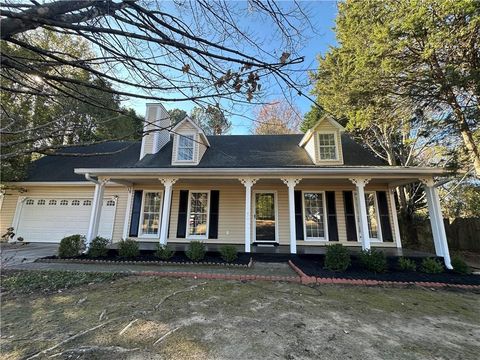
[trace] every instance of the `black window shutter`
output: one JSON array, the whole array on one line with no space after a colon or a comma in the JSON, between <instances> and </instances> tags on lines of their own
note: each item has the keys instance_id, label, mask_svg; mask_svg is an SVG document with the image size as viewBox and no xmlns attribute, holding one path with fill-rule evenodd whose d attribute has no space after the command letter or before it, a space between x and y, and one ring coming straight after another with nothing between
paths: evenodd
<instances>
[{"instance_id":1,"label":"black window shutter","mask_svg":"<svg viewBox=\"0 0 480 360\"><path fill-rule=\"evenodd\" d=\"M328 235L329 241L338 241L339 239L338 235L337 218L336 212L335 195L335 191L327 191L326 194L327 217L328 229Z\"/></svg>"},{"instance_id":2,"label":"black window shutter","mask_svg":"<svg viewBox=\"0 0 480 360\"><path fill-rule=\"evenodd\" d=\"M217 190L211 190L210 193L210 203L209 226L209 233L208 235L209 239L217 239L218 237L218 231L219 209L219 191Z\"/></svg>"},{"instance_id":3,"label":"black window shutter","mask_svg":"<svg viewBox=\"0 0 480 360\"><path fill-rule=\"evenodd\" d=\"M188 197L189 191L187 190L180 190L179 203L179 207L177 227L177 238L186 238L187 217L188 207Z\"/></svg>"},{"instance_id":4,"label":"black window shutter","mask_svg":"<svg viewBox=\"0 0 480 360\"><path fill-rule=\"evenodd\" d=\"M344 198L345 220L346 225L347 241L357 241L356 221L354 208L353 191L344 191L343 194Z\"/></svg>"},{"instance_id":5,"label":"black window shutter","mask_svg":"<svg viewBox=\"0 0 480 360\"><path fill-rule=\"evenodd\" d=\"M135 190L134 193L132 208L130 226L129 236L132 237L136 237L138 236L139 224L141 209L142 202L143 192L142 190Z\"/></svg>"},{"instance_id":6,"label":"black window shutter","mask_svg":"<svg viewBox=\"0 0 480 360\"><path fill-rule=\"evenodd\" d=\"M295 216L295 220L296 238L298 240L304 240L303 218L302 192L303 191L297 190L294 193Z\"/></svg>"},{"instance_id":7,"label":"black window shutter","mask_svg":"<svg viewBox=\"0 0 480 360\"><path fill-rule=\"evenodd\" d=\"M387 196L385 191L377 191L377 198L379 210L381 230L382 232L382 238L384 242L393 242L393 238L388 208Z\"/></svg>"}]
</instances>

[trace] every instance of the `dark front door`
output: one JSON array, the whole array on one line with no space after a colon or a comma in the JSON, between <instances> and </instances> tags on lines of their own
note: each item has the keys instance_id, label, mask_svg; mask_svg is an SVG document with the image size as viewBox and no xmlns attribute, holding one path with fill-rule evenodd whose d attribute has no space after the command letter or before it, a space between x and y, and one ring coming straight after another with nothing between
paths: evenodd
<instances>
[{"instance_id":1,"label":"dark front door","mask_svg":"<svg viewBox=\"0 0 480 360\"><path fill-rule=\"evenodd\" d=\"M276 220L275 197L275 193L271 192L263 192L261 193L255 193L255 211L254 215L255 223L255 241L276 241Z\"/></svg>"}]
</instances>

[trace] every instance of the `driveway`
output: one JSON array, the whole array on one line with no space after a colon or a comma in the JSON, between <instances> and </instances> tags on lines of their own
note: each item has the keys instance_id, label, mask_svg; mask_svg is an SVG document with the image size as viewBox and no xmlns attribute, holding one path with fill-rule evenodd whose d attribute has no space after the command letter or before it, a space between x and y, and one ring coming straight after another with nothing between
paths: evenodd
<instances>
[{"instance_id":1,"label":"driveway","mask_svg":"<svg viewBox=\"0 0 480 360\"><path fill-rule=\"evenodd\" d=\"M47 256L55 255L57 254L58 244L50 243L29 243L27 244L5 244L0 247L1 261L1 265L3 268L7 268L21 264L34 262L36 259Z\"/></svg>"}]
</instances>

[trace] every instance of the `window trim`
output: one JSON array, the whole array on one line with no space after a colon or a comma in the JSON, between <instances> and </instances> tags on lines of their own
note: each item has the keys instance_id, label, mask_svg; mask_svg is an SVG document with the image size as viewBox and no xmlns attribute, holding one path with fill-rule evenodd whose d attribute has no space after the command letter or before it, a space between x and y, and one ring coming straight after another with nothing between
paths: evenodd
<instances>
[{"instance_id":1,"label":"window trim","mask_svg":"<svg viewBox=\"0 0 480 360\"><path fill-rule=\"evenodd\" d=\"M161 224L163 208L163 203L164 197L163 190L158 189L151 189L145 190L145 188L142 192L141 210L139 222L138 233L137 238L154 239L159 238L161 229ZM159 226L157 234L144 234L143 231L144 209L145 202L145 198L147 193L159 193L160 195L160 203L159 222Z\"/></svg>"},{"instance_id":2,"label":"window trim","mask_svg":"<svg viewBox=\"0 0 480 360\"><path fill-rule=\"evenodd\" d=\"M206 240L208 239L209 231L210 209L210 205L211 197L210 190L204 190L190 189L188 195L188 204L186 224L186 239L197 240ZM189 228L190 230L189 224L191 208L191 194L193 193L207 193L208 198L207 199L207 214L206 231L205 235L190 235L189 232Z\"/></svg>"},{"instance_id":3,"label":"window trim","mask_svg":"<svg viewBox=\"0 0 480 360\"><path fill-rule=\"evenodd\" d=\"M313 190L302 190L302 208L303 214L302 218L303 222L304 237L304 241L316 241L327 242L329 241L328 226L327 215L326 196L325 191ZM324 223L325 235L323 238L307 237L306 224L305 198L304 195L306 193L321 193L322 195L324 219Z\"/></svg>"},{"instance_id":4,"label":"window trim","mask_svg":"<svg viewBox=\"0 0 480 360\"><path fill-rule=\"evenodd\" d=\"M319 131L318 130L316 140L317 138L317 144L316 149L318 156L318 162L336 162L340 161L340 156L339 152L338 139L337 131ZM323 134L333 134L334 136L335 150L335 155L336 155L335 159L323 159L321 158L320 149L320 135Z\"/></svg>"},{"instance_id":5,"label":"window trim","mask_svg":"<svg viewBox=\"0 0 480 360\"><path fill-rule=\"evenodd\" d=\"M189 132L187 133L182 133L176 134L177 139L176 140L176 145L175 162L182 163L195 163L196 153L196 135L198 135L194 132ZM193 145L192 152L192 159L190 160L183 160L179 159L180 139L181 137L185 137L186 136L191 136L193 137L192 141Z\"/></svg>"},{"instance_id":6,"label":"window trim","mask_svg":"<svg viewBox=\"0 0 480 360\"><path fill-rule=\"evenodd\" d=\"M279 238L279 215L278 198L278 194L277 190L258 190L252 190L251 213L251 241L254 242L260 241L261 242L276 244L275 243L279 244L280 239ZM274 194L275 218L275 240L257 240L256 237L256 194L269 193Z\"/></svg>"},{"instance_id":7,"label":"window trim","mask_svg":"<svg viewBox=\"0 0 480 360\"><path fill-rule=\"evenodd\" d=\"M364 191L365 195L370 194L374 194L374 199L376 211L377 225L377 237L375 238L370 237L370 242L378 243L383 242L382 231L381 227L379 210L378 206L378 202L377 191L373 190L368 191ZM359 221L358 222L359 217L357 201L359 201L357 191L353 191L354 201L354 207L355 219L357 234L357 242L361 242L361 231ZM369 231L370 233L370 228Z\"/></svg>"}]
</instances>

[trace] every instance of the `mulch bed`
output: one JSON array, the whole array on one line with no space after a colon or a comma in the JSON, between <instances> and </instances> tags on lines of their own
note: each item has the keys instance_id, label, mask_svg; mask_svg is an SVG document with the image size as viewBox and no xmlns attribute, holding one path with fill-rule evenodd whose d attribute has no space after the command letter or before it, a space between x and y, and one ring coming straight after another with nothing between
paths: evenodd
<instances>
[{"instance_id":1,"label":"mulch bed","mask_svg":"<svg viewBox=\"0 0 480 360\"><path fill-rule=\"evenodd\" d=\"M396 269L397 258L387 258L389 267L389 271L385 273L373 273L363 269L359 263L358 258L352 255L352 265L344 272L334 272L324 269L324 255L312 256L305 256L299 255L291 261L308 276L313 276L323 278L352 279L361 279L383 281L408 282L434 282L450 284L480 285L480 276L476 275L466 275L458 274L448 270L440 274L428 274L420 272L407 272Z\"/></svg>"},{"instance_id":2,"label":"mulch bed","mask_svg":"<svg viewBox=\"0 0 480 360\"><path fill-rule=\"evenodd\" d=\"M126 263L131 264L150 264L173 265L211 265L234 266L249 266L250 262L250 254L242 253L237 253L237 259L230 263L225 262L220 256L218 252L207 252L203 260L199 262L192 262L183 252L177 251L173 257L166 261L162 260L155 256L153 251L140 251L140 255L134 258L126 258L118 256L117 250L110 250L107 256L92 259L85 255L69 258L60 258L57 256L50 256L39 259L37 259L37 262L58 262L93 263L99 263L122 264Z\"/></svg>"}]
</instances>

